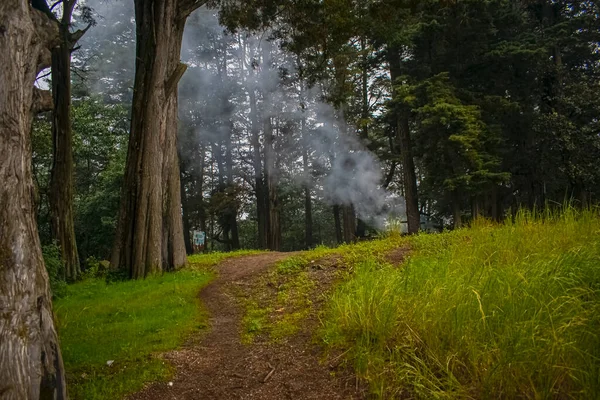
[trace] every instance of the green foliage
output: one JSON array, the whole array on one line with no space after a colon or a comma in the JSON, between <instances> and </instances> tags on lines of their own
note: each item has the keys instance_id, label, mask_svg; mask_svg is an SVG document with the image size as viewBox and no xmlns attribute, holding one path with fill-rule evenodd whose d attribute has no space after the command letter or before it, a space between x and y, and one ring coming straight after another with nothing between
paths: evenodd
<instances>
[{"instance_id":1,"label":"green foliage","mask_svg":"<svg viewBox=\"0 0 600 400\"><path fill-rule=\"evenodd\" d=\"M42 247L42 254L48 275L53 298L56 299L64 296L67 292L67 284L65 280L65 276L64 265L61 259L60 249L56 244L51 244Z\"/></svg>"},{"instance_id":2,"label":"green foliage","mask_svg":"<svg viewBox=\"0 0 600 400\"><path fill-rule=\"evenodd\" d=\"M83 259L93 256L103 259L109 258L114 236L120 201L120 194L122 186L127 148L127 134L129 127L128 111L121 105L107 104L96 98L91 98L74 103L73 111L74 153L76 171L75 178L75 227L78 250Z\"/></svg>"},{"instance_id":3,"label":"green foliage","mask_svg":"<svg viewBox=\"0 0 600 400\"><path fill-rule=\"evenodd\" d=\"M177 272L153 277L143 280L107 283L102 279L90 279L68 286L64 297L55 301L54 306L71 399L110 399L122 398L125 394L140 390L145 382L163 380L173 375L172 368L157 354L179 347L189 334L205 328L207 316L199 308L198 291L212 279L213 274L202 269L188 269ZM115 361L110 365L106 365L109 360Z\"/></svg>"},{"instance_id":4,"label":"green foliage","mask_svg":"<svg viewBox=\"0 0 600 400\"><path fill-rule=\"evenodd\" d=\"M600 394L598 379L600 369L600 274L596 264L600 248L600 220L595 212L566 209L563 214L548 211L541 215L520 212L515 221L502 225L494 225L481 220L468 229L433 235L421 235L408 239L414 252L402 268L397 268L370 256L355 264L355 273L337 289L328 306L321 338L330 346L348 350L347 357L378 398L395 398L403 396L426 399L485 398L597 398Z\"/></svg>"},{"instance_id":5,"label":"green foliage","mask_svg":"<svg viewBox=\"0 0 600 400\"><path fill-rule=\"evenodd\" d=\"M74 101L72 109L73 127L73 145L75 176L75 195L74 199L75 231L79 255L84 260L91 256L103 259L108 258L113 241L127 149L128 112L122 105L108 104L95 97ZM52 157L51 123L48 115L41 115L34 121L32 138L33 160L33 168L37 191L38 221L40 236L43 244L51 243L48 197L48 191Z\"/></svg>"}]
</instances>

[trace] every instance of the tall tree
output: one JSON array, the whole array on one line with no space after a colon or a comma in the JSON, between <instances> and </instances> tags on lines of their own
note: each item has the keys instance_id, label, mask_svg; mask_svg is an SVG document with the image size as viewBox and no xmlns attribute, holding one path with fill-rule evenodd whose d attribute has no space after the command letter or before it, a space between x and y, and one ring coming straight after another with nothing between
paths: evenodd
<instances>
[{"instance_id":1,"label":"tall tree","mask_svg":"<svg viewBox=\"0 0 600 400\"><path fill-rule=\"evenodd\" d=\"M51 297L47 273L45 269L35 218L31 158L31 139L32 113L43 108L42 100L48 103L49 93L43 94L33 87L36 77L41 70L50 65L50 50L59 44L59 31L57 23L45 14L32 8L27 0L7 0L0 3L0 75L0 161L0 311L3 315L0 319L0 394L3 399L18 400L47 398L54 399L67 399L65 376L58 340L53 321Z\"/></svg>"},{"instance_id":2,"label":"tall tree","mask_svg":"<svg viewBox=\"0 0 600 400\"><path fill-rule=\"evenodd\" d=\"M60 45L52 50L52 91L54 102L52 125L53 151L54 155L51 173L49 195L52 232L52 237L60 248L64 269L65 278L71 281L76 279L80 272L80 266L74 227L73 184L73 138L71 116L71 54L76 43L92 24L89 22L88 28L71 33L70 29L72 16L77 0L62 0L62 14L59 23ZM89 21L89 12L84 8L83 16Z\"/></svg>"},{"instance_id":3,"label":"tall tree","mask_svg":"<svg viewBox=\"0 0 600 400\"><path fill-rule=\"evenodd\" d=\"M136 73L134 87L131 128L121 209L111 261L111 267L127 269L132 278L141 278L159 271L177 269L186 264L186 258L181 211L181 199L179 165L177 149L177 127L178 83L187 67L179 61L185 23L191 12L205 4L206 0L135 0L136 34Z\"/></svg>"}]
</instances>

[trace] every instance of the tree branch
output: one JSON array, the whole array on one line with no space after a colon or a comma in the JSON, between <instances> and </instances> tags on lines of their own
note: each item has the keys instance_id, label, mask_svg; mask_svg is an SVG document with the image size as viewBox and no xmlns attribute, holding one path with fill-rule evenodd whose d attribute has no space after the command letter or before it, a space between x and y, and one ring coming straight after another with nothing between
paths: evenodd
<instances>
[{"instance_id":1,"label":"tree branch","mask_svg":"<svg viewBox=\"0 0 600 400\"><path fill-rule=\"evenodd\" d=\"M89 23L87 27L81 30L81 29L74 32L69 35L69 46L72 50L73 49L75 45L81 38L89 29L93 24L94 23Z\"/></svg>"},{"instance_id":2,"label":"tree branch","mask_svg":"<svg viewBox=\"0 0 600 400\"><path fill-rule=\"evenodd\" d=\"M179 81L185 72L187 68L187 64L180 63L173 72L171 76L165 83L165 98L169 98L174 91L177 87Z\"/></svg>"},{"instance_id":3,"label":"tree branch","mask_svg":"<svg viewBox=\"0 0 600 400\"><path fill-rule=\"evenodd\" d=\"M179 4L178 13L178 19L185 19L194 11L209 2L206 0L180 0Z\"/></svg>"},{"instance_id":4,"label":"tree branch","mask_svg":"<svg viewBox=\"0 0 600 400\"><path fill-rule=\"evenodd\" d=\"M52 10L57 6L62 3L63 3L63 0L60 0L58 1L53 4L52 5L50 8L50 10Z\"/></svg>"},{"instance_id":5,"label":"tree branch","mask_svg":"<svg viewBox=\"0 0 600 400\"><path fill-rule=\"evenodd\" d=\"M47 90L42 90L34 86L33 91L33 95L32 110L34 114L38 114L44 112L53 110L54 106L53 97L51 91Z\"/></svg>"}]
</instances>

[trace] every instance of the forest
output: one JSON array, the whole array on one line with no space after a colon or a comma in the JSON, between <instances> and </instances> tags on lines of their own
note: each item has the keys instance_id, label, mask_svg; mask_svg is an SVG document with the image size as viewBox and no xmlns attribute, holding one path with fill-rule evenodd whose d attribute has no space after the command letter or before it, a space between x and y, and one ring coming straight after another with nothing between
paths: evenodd
<instances>
[{"instance_id":1,"label":"forest","mask_svg":"<svg viewBox=\"0 0 600 400\"><path fill-rule=\"evenodd\" d=\"M64 399L165 398L174 381L173 398L441 398L597 398L600 394L600 248L598 206L600 183L600 5L597 1L537 0L1 0L0 11L0 399ZM261 378L227 389L216 384L226 379L208 367L217 359L232 375L254 373ZM217 358L191 362L169 352L199 351L200 330ZM267 345L266 361L241 370L229 358L253 358L258 345ZM317 357L296 359L312 369L300 369L290 349L314 349L316 342L328 368ZM226 312L235 315L237 325L219 326L216 316Z\"/></svg>"}]
</instances>

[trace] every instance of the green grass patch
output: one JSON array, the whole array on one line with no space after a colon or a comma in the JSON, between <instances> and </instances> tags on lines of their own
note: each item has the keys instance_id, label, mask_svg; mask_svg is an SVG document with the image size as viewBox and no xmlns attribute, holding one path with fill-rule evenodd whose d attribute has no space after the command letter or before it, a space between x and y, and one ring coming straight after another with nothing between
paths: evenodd
<instances>
[{"instance_id":1,"label":"green grass patch","mask_svg":"<svg viewBox=\"0 0 600 400\"><path fill-rule=\"evenodd\" d=\"M313 305L315 300L326 296L319 284L316 271L328 268L336 268L332 273L340 280L353 270L347 267L354 265L361 260L368 258L383 259L386 253L398 247L403 240L399 235L391 235L383 239L346 245L335 248L320 247L291 256L278 262L272 270L262 278L253 289L250 297L244 297L246 312L242 322L242 341L250 344L258 335L264 335L274 342L278 342L298 332L309 315L315 311Z\"/></svg>"},{"instance_id":2,"label":"green grass patch","mask_svg":"<svg viewBox=\"0 0 600 400\"><path fill-rule=\"evenodd\" d=\"M180 346L191 333L199 331L206 326L207 317L201 310L197 294L215 275L206 269L228 258L244 256L259 253L258 251L240 251L229 253L213 253L189 256L189 268L176 272L148 278L144 280L108 283L103 279L90 279L68 286L62 298L55 301L54 305L64 361L67 372L70 395L72 399L117 399L142 388L145 382L167 380L172 374L171 367L156 355ZM111 366L106 365L108 360L115 360Z\"/></svg>"},{"instance_id":3,"label":"green grass patch","mask_svg":"<svg viewBox=\"0 0 600 400\"><path fill-rule=\"evenodd\" d=\"M217 252L202 254L198 254L192 255L188 257L188 261L191 267L200 269L207 268L214 266L223 261L230 258L234 258L260 254L266 252L263 250L239 250L232 252Z\"/></svg>"},{"instance_id":4,"label":"green grass patch","mask_svg":"<svg viewBox=\"0 0 600 400\"><path fill-rule=\"evenodd\" d=\"M332 348L348 351L347 356L361 377L369 382L372 393L378 398L462 399L467 398L590 398L600 398L600 220L594 212L579 213L568 208L562 215L547 213L541 217L521 212L515 222L499 226L477 220L471 228L435 235L421 235L407 239L413 253L402 268L393 267L374 255L355 258L354 272L334 293L328 304L321 336L324 342Z\"/></svg>"}]
</instances>

